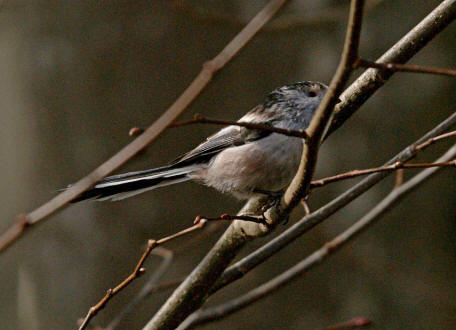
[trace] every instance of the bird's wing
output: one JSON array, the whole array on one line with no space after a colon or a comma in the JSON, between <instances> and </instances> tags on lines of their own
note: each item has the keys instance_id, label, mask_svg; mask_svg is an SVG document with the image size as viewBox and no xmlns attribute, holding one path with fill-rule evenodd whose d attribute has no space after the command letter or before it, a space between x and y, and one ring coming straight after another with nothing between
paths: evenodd
<instances>
[{"instance_id":1,"label":"bird's wing","mask_svg":"<svg viewBox=\"0 0 456 330\"><path fill-rule=\"evenodd\" d=\"M243 145L268 136L272 132L261 130L254 130L236 126L228 126L206 140L206 141L199 145L194 149L175 160L171 166L193 164L206 162L215 155L224 150L230 147Z\"/></svg>"},{"instance_id":2,"label":"bird's wing","mask_svg":"<svg viewBox=\"0 0 456 330\"><path fill-rule=\"evenodd\" d=\"M211 157L227 148L234 146L239 146L262 138L270 134L272 132L258 130L254 130L236 126L228 126L211 136L204 142L189 152L178 158L170 164L160 167L147 170L121 174L107 177L99 181L99 184L121 181L127 179L140 178L162 172L175 169L184 166L207 162Z\"/></svg>"}]
</instances>

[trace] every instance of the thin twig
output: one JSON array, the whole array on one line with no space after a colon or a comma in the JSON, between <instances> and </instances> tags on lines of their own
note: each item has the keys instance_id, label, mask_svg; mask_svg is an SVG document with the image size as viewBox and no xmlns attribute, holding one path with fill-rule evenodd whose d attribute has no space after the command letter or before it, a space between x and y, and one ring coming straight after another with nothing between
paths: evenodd
<instances>
[{"instance_id":1,"label":"thin twig","mask_svg":"<svg viewBox=\"0 0 456 330\"><path fill-rule=\"evenodd\" d=\"M312 213L311 212L311 211L309 206L305 198L303 198L302 200L301 198L301 203L303 207L304 211L304 213L306 216Z\"/></svg>"},{"instance_id":2,"label":"thin twig","mask_svg":"<svg viewBox=\"0 0 456 330\"><path fill-rule=\"evenodd\" d=\"M384 54L376 62L391 63L405 63L424 47L437 35L449 25L456 17L456 0L444 0L429 14ZM327 134L326 137L336 130L358 110L362 104L382 86L383 86L395 72L371 68L367 70L347 88L341 96L342 102L337 105L335 115Z\"/></svg>"},{"instance_id":3,"label":"thin twig","mask_svg":"<svg viewBox=\"0 0 456 330\"><path fill-rule=\"evenodd\" d=\"M443 167L435 167L424 170L398 188L393 190L378 204L369 212L357 222L339 235L306 258L286 271L245 294L220 305L200 310L194 313L187 318L177 330L187 329L201 324L221 319L245 307L274 292L317 265L321 263L337 251L348 242L365 230L395 205L404 197L413 191L420 185L439 171ZM436 162L444 162L456 157L456 144L441 157Z\"/></svg>"},{"instance_id":4,"label":"thin twig","mask_svg":"<svg viewBox=\"0 0 456 330\"><path fill-rule=\"evenodd\" d=\"M357 317L350 320L325 327L321 330L345 330L358 328L362 327L366 327L372 324L372 321L364 317Z\"/></svg>"},{"instance_id":5,"label":"thin twig","mask_svg":"<svg viewBox=\"0 0 456 330\"><path fill-rule=\"evenodd\" d=\"M143 265L147 258L149 256L153 249L162 244L174 239L185 235L199 229L203 228L206 223L207 222L203 220L188 228L169 236L163 238L158 240L150 239L148 240L146 249L141 256L132 273L127 277L119 284L116 287L108 289L104 297L96 304L90 308L86 316L80 326L78 330L82 330L86 328L90 321L107 303L110 299L127 286L146 271Z\"/></svg>"},{"instance_id":6,"label":"thin twig","mask_svg":"<svg viewBox=\"0 0 456 330\"><path fill-rule=\"evenodd\" d=\"M265 218L262 216L253 216L238 214L240 215L231 215L224 213L226 214L223 214L218 217L209 217L201 215L199 215L195 218L194 223L195 224L196 224L203 220L210 221L216 221L223 220L230 221L239 220L256 223L265 224Z\"/></svg>"},{"instance_id":7,"label":"thin twig","mask_svg":"<svg viewBox=\"0 0 456 330\"><path fill-rule=\"evenodd\" d=\"M189 274L184 282L177 288L151 320L146 324L145 329L169 328L168 329L177 327L189 314L200 307L207 297L208 291L241 248L249 239L238 226L237 221L234 221L228 228L213 248L206 255L202 262ZM250 21L244 30L252 32L260 30L279 10L288 0L270 0L262 10ZM257 207L255 201L249 201L242 211L246 214L252 209Z\"/></svg>"},{"instance_id":8,"label":"thin twig","mask_svg":"<svg viewBox=\"0 0 456 330\"><path fill-rule=\"evenodd\" d=\"M113 156L89 174L75 183L70 187L30 213L18 216L18 220L13 223L0 237L0 253L23 235L29 228L45 219L63 207L104 177L122 165L159 136L195 99L211 80L215 73L225 66L261 29L274 15L287 0L273 0L244 28L237 34L217 56L203 64L202 70L187 88L169 108L150 126L143 133Z\"/></svg>"},{"instance_id":9,"label":"thin twig","mask_svg":"<svg viewBox=\"0 0 456 330\"><path fill-rule=\"evenodd\" d=\"M317 225L351 202L388 176L392 172L378 172L372 174L330 202L311 214L302 218L302 219L266 244L229 267L225 271L215 285L211 288L212 293L229 284L241 278L251 270L269 258ZM456 112L449 117L414 143L407 147L385 164L393 164L397 162L405 162L413 158L417 154L418 150L423 150L431 144L427 142L448 134L441 134L456 124Z\"/></svg>"},{"instance_id":10,"label":"thin twig","mask_svg":"<svg viewBox=\"0 0 456 330\"><path fill-rule=\"evenodd\" d=\"M396 188L402 185L404 181L404 171L401 169L399 169L396 173L395 179L394 188Z\"/></svg>"},{"instance_id":11,"label":"thin twig","mask_svg":"<svg viewBox=\"0 0 456 330\"><path fill-rule=\"evenodd\" d=\"M242 233L240 225L235 222L227 230L199 265L195 268L182 285L178 288L144 329L175 328L189 312L201 305L208 295L207 286L211 286L219 276L221 272L234 257L246 242L254 236L247 236ZM456 15L456 0L445 0L427 17L393 47L385 55L390 62L405 62L412 57L440 32L449 25ZM370 69L369 74L361 76L343 95L343 104L338 107L340 111L336 122L330 127L330 132L334 131L344 123L393 73L378 75L378 70ZM389 173L384 172L373 174L354 187L350 195L345 195L327 207L334 210L351 198L355 198L378 182ZM246 205L245 209L253 208L254 201L249 201L250 205ZM407 149L406 154L411 158L412 151ZM403 160L409 159L402 153ZM442 124L441 128L447 124Z\"/></svg>"},{"instance_id":12,"label":"thin twig","mask_svg":"<svg viewBox=\"0 0 456 330\"><path fill-rule=\"evenodd\" d=\"M443 75L447 76L456 77L456 70L439 68L414 65L407 64L393 63L375 62L359 58L354 64L354 68L375 68L388 71L395 72L407 72L422 73L439 75Z\"/></svg>"},{"instance_id":13,"label":"thin twig","mask_svg":"<svg viewBox=\"0 0 456 330\"><path fill-rule=\"evenodd\" d=\"M182 283L185 279L185 277L160 283L153 283L153 281L149 280L135 297L106 327L102 328L104 330L113 330L118 329L121 321L126 317L131 314L140 303L145 299L151 296L152 294L175 288Z\"/></svg>"},{"instance_id":14,"label":"thin twig","mask_svg":"<svg viewBox=\"0 0 456 330\"><path fill-rule=\"evenodd\" d=\"M311 188L321 187L329 183L335 182L337 181L377 172L388 171L393 171L398 169L415 168L421 168L439 166L451 166L455 164L452 162L448 162L441 164L430 163L420 164L408 164L401 162L396 162L396 163L375 168L360 170L353 170L348 172L333 176L317 180L311 182ZM438 141L448 138L456 136L456 131L452 131L447 133L439 135L440 136L433 137L414 147L415 151L419 151L423 150L432 144ZM395 181L400 183L400 177ZM397 186L401 184L396 184Z\"/></svg>"},{"instance_id":15,"label":"thin twig","mask_svg":"<svg viewBox=\"0 0 456 330\"><path fill-rule=\"evenodd\" d=\"M395 171L399 169L414 169L419 168L442 167L456 166L456 160L446 162L438 163L419 163L413 164L397 162L394 164L373 168L360 170L354 170L336 175L317 180L311 182L311 187L314 188L321 187L331 183L347 179L354 178L359 176L366 175L378 172L391 171Z\"/></svg>"},{"instance_id":16,"label":"thin twig","mask_svg":"<svg viewBox=\"0 0 456 330\"><path fill-rule=\"evenodd\" d=\"M184 278L173 280L157 284L152 285L146 287L147 283L138 295L128 304L124 310L105 327L104 326L103 330L114 330L118 328L121 321L132 312L142 301L150 296L154 293L159 292L177 287L177 286L183 282Z\"/></svg>"},{"instance_id":17,"label":"thin twig","mask_svg":"<svg viewBox=\"0 0 456 330\"><path fill-rule=\"evenodd\" d=\"M163 259L159 266L153 273L149 280L145 284L140 291L135 297L103 330L114 330L124 318L132 312L138 305L140 303L155 290L156 292L160 286L162 288L168 286L158 285L157 283L172 264L173 256L173 252L169 250L162 247L158 247L151 252L151 253L160 257Z\"/></svg>"},{"instance_id":18,"label":"thin twig","mask_svg":"<svg viewBox=\"0 0 456 330\"><path fill-rule=\"evenodd\" d=\"M146 326L145 330L164 328L175 328L191 312L197 309L207 297L206 294L228 263L245 243L251 234L247 234L243 227L237 227L236 221L227 231L205 258L192 273L186 281L178 288ZM287 217L289 212L295 207L308 188L315 164L318 149L323 133L329 122L334 105L338 102L338 96L341 92L352 66L352 60L356 59L357 49L359 38L363 6L364 0L353 0L351 6L347 36L341 63L332 82L307 130L308 135L313 139L306 144L310 147L303 149L311 152L305 152L300 166L301 172L298 172L282 200L287 207L284 213L276 213L275 220L271 221L277 223L282 219ZM255 235L259 236L262 231L255 231ZM267 214L274 213L274 209ZM272 218L267 216L268 220Z\"/></svg>"},{"instance_id":19,"label":"thin twig","mask_svg":"<svg viewBox=\"0 0 456 330\"><path fill-rule=\"evenodd\" d=\"M424 142L416 146L417 151L418 150L421 150L436 142L447 138L456 136L456 131L453 131L431 138Z\"/></svg>"},{"instance_id":20,"label":"thin twig","mask_svg":"<svg viewBox=\"0 0 456 330\"><path fill-rule=\"evenodd\" d=\"M207 296L206 286L210 286L220 274L220 269L224 269L246 242L252 235L246 237L241 226L236 222L231 225L204 259L193 271L182 285L178 288L144 329L170 328L176 326L189 311L201 304ZM448 25L453 19L455 14L454 7L455 0L446 0L410 33L387 52L388 57L399 58L401 62L405 62ZM393 74L378 75L374 72L368 80L358 79L349 93L345 92L344 105L338 109L344 109L335 124L331 126L331 131L337 129L377 89ZM362 184L356 186L353 192L355 194L362 190L366 190L387 175L387 172L373 174L374 178L367 183L363 180ZM338 205L351 197L346 195L342 199L337 201ZM249 210L249 204L244 208ZM253 205L254 201L248 201Z\"/></svg>"},{"instance_id":21,"label":"thin twig","mask_svg":"<svg viewBox=\"0 0 456 330\"><path fill-rule=\"evenodd\" d=\"M304 12L295 12L282 15L274 19L264 29L265 31L272 32L296 29L297 28L309 27L316 28L316 25L329 24L344 20L346 17L346 6L342 5L336 6L329 4L327 6L316 10L307 10ZM172 8L182 11L188 17L194 17L198 22L202 21L219 25L231 25L235 27L244 24L244 20L240 18L221 11L208 10L203 6L198 7L185 1L175 1ZM366 11L373 9L380 4L383 0L371 0L366 3Z\"/></svg>"},{"instance_id":22,"label":"thin twig","mask_svg":"<svg viewBox=\"0 0 456 330\"><path fill-rule=\"evenodd\" d=\"M170 127L178 127L187 125L192 124L200 123L204 123L220 125L225 125L223 126L231 125L249 128L250 129L273 132L289 136L297 137L305 139L309 138L304 130L294 130L281 128L259 123L233 121L216 119L204 117L199 114L195 114L193 119L177 122L170 125Z\"/></svg>"},{"instance_id":23,"label":"thin twig","mask_svg":"<svg viewBox=\"0 0 456 330\"><path fill-rule=\"evenodd\" d=\"M336 104L339 103L339 97L353 70L353 65L358 57L358 51L363 15L364 0L351 0L350 11L345 41L340 62L327 91L323 99L305 132L309 135L304 144L303 152L298 170L295 176L283 196L281 206L285 214L290 212L308 192L317 161L318 152L323 135L331 122L331 118Z\"/></svg>"},{"instance_id":24,"label":"thin twig","mask_svg":"<svg viewBox=\"0 0 456 330\"><path fill-rule=\"evenodd\" d=\"M456 160L438 163L410 164L405 164L398 162L394 164L377 168L359 171L352 171L340 175L319 180L315 186L319 186L349 177L354 177L360 175L384 171L389 171L406 168L420 168L439 167L456 166ZM106 329L114 329L120 321L122 317L133 310L146 296L150 294L151 290L156 287L155 283L158 279L157 276L161 276L162 272L158 269L151 279L144 287L135 299L125 308L123 312L112 321ZM202 220L212 221L219 220L237 220L252 221L258 223L265 222L261 218L249 216L223 214L219 217L212 218L204 216L198 216L195 220L195 224L199 223ZM306 214L307 216L310 212L304 200L302 202L306 210ZM168 262L165 258L164 263ZM166 267L169 265L169 260Z\"/></svg>"}]
</instances>

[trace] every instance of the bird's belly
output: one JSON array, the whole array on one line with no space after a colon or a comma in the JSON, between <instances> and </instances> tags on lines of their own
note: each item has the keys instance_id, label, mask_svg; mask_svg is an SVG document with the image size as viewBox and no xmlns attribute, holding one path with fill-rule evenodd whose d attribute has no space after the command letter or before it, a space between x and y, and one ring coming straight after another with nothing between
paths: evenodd
<instances>
[{"instance_id":1,"label":"bird's belly","mask_svg":"<svg viewBox=\"0 0 456 330\"><path fill-rule=\"evenodd\" d=\"M208 167L200 174L200 178L206 185L211 186L223 192L231 193L242 199L250 197L255 189L267 191L278 191L285 188L291 181L295 174L298 168L302 151L302 140L300 139L276 134L272 134L268 137L242 146L228 148L217 155Z\"/></svg>"}]
</instances>

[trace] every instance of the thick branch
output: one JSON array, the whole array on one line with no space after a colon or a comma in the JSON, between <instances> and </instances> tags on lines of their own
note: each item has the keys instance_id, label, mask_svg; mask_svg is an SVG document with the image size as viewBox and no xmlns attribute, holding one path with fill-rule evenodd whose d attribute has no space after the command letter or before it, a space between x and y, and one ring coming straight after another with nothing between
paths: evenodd
<instances>
[{"instance_id":1,"label":"thick branch","mask_svg":"<svg viewBox=\"0 0 456 330\"><path fill-rule=\"evenodd\" d=\"M249 238L238 225L239 221L235 221L227 230L212 249L201 262L179 287L175 291L172 295L145 327L145 329L171 329L175 328L192 312L200 307L206 298L210 288ZM246 27L245 30L253 34L264 26L278 11L286 2L286 0L271 0L249 23ZM260 208L259 200L251 200L247 204L239 214L252 213Z\"/></svg>"},{"instance_id":2,"label":"thick branch","mask_svg":"<svg viewBox=\"0 0 456 330\"><path fill-rule=\"evenodd\" d=\"M172 328L181 322L182 318L194 309L199 307L207 297L210 286L217 278L221 272L232 259L245 243L249 239L268 232L261 227L264 225L252 224L248 226L239 221L235 221L228 229L218 242L182 285L178 288L161 309L147 325L144 329L165 329ZM408 51L405 56L402 52L401 45L393 47L395 48L388 53L393 54L398 53L404 62L411 57L431 39L447 26L452 18L447 17L452 15L445 12L439 9L442 19L434 19L431 23L428 18L424 25L420 24L420 29L427 29L425 42L418 41L423 37L419 32L411 34L418 40L413 41L411 36L406 39L406 43L414 42L413 52ZM373 93L369 87L370 81L363 80L358 82L357 89L351 91L356 102L346 103L350 94L345 93L345 107L353 112ZM243 211L254 209L258 201L250 201ZM379 181L386 173L377 173ZM367 96L363 97L363 89L366 89ZM433 28L428 29L427 24L433 25ZM448 4L449 0L443 2ZM339 125L344 121L342 120Z\"/></svg>"},{"instance_id":3,"label":"thick branch","mask_svg":"<svg viewBox=\"0 0 456 330\"><path fill-rule=\"evenodd\" d=\"M430 41L451 23L456 17L456 0L445 0L417 25L375 62L394 63L403 64L410 59ZM395 72L373 69L369 69L364 73L350 86L345 90L341 97L342 102L337 105L333 121L326 137L338 128L358 110L360 106L382 86Z\"/></svg>"},{"instance_id":4,"label":"thick branch","mask_svg":"<svg viewBox=\"0 0 456 330\"><path fill-rule=\"evenodd\" d=\"M311 214L306 216L275 238L263 246L228 268L226 270L211 290L212 293L236 280L242 277L255 267L263 262L289 244L351 202L375 185L390 174L389 172L379 172L370 175L366 178L327 204ZM410 160L416 155L418 150L422 150L431 145L434 141L439 140L452 135L452 133L441 134L456 124L456 112L444 121L417 141L406 148L385 164L393 164Z\"/></svg>"},{"instance_id":5,"label":"thick branch","mask_svg":"<svg viewBox=\"0 0 456 330\"><path fill-rule=\"evenodd\" d=\"M232 314L237 311L252 304L265 296L269 295L322 262L366 229L397 204L400 200L413 191L439 171L443 167L435 167L424 170L420 173L398 188L395 189L361 219L331 241L325 244L319 249L303 260L288 270L269 281L241 296L220 305L198 311L191 315L178 329L181 330L190 328L197 325L217 320ZM436 161L438 162L445 162L452 158L456 157L456 144Z\"/></svg>"}]
</instances>

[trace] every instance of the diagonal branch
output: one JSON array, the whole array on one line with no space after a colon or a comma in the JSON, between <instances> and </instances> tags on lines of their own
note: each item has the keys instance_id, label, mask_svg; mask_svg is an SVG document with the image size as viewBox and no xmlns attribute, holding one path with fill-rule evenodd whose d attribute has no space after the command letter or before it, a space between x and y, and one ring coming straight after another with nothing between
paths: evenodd
<instances>
[{"instance_id":1,"label":"diagonal branch","mask_svg":"<svg viewBox=\"0 0 456 330\"><path fill-rule=\"evenodd\" d=\"M361 30L364 1L356 0L351 0L350 13L345 41L341 59L335 74L331 81L327 92L318 108L307 129L308 138L304 141L303 152L298 170L290 185L285 192L282 201L282 206L285 213L289 213L308 192L317 160L317 156L322 138L327 127L329 126L335 105L339 102L339 97L352 72L354 64L358 57L358 50Z\"/></svg>"},{"instance_id":2,"label":"diagonal branch","mask_svg":"<svg viewBox=\"0 0 456 330\"><path fill-rule=\"evenodd\" d=\"M116 329L121 321L127 316L132 313L139 304L148 296L155 290L160 286L156 283L160 280L171 265L173 258L173 251L163 248L159 247L151 252L156 255L162 257L162 262L154 272L150 278L135 297L103 330L112 330ZM172 285L175 283L171 283Z\"/></svg>"},{"instance_id":3,"label":"diagonal branch","mask_svg":"<svg viewBox=\"0 0 456 330\"><path fill-rule=\"evenodd\" d=\"M146 249L141 256L132 273L128 276L119 284L116 287L108 289L107 292L99 302L90 308L86 316L81 323L79 330L85 329L88 325L90 321L99 311L105 307L109 300L126 287L133 281L140 276L145 273L146 270L143 266L146 260L155 248L165 243L203 228L207 222L205 220L201 220L196 224L179 232L176 233L158 240L149 239L147 243ZM158 271L155 276L161 276L162 272Z\"/></svg>"},{"instance_id":4,"label":"diagonal branch","mask_svg":"<svg viewBox=\"0 0 456 330\"><path fill-rule=\"evenodd\" d=\"M177 330L189 329L194 326L221 319L245 307L274 292L322 262L341 248L348 242L355 238L397 204L400 200L413 191L443 168L441 167L435 167L424 170L398 188L394 189L378 204L369 212L357 222L339 235L306 258L286 271L245 294L220 305L200 310L189 316ZM441 157L436 162L445 162L452 158L456 157L456 144Z\"/></svg>"},{"instance_id":5,"label":"diagonal branch","mask_svg":"<svg viewBox=\"0 0 456 330\"><path fill-rule=\"evenodd\" d=\"M452 161L437 163L407 163L397 162L390 165L386 165L374 168L365 169L359 170L354 170L336 175L317 180L311 181L311 188L322 187L330 183L337 182L342 180L354 178L360 176L366 175L379 172L389 172L396 171L402 169L415 169L419 168L442 167L448 167L456 165L456 160L450 160Z\"/></svg>"},{"instance_id":6,"label":"diagonal branch","mask_svg":"<svg viewBox=\"0 0 456 330\"><path fill-rule=\"evenodd\" d=\"M29 213L19 215L16 220L0 237L0 253L19 238L34 225L40 222L56 212L104 177L122 165L153 141L174 121L211 81L214 74L222 68L253 38L284 4L287 0L273 0L261 11L236 35L218 55L211 60L204 63L202 70L187 88L171 106L150 126L143 133L113 156L90 173L67 189L36 209Z\"/></svg>"},{"instance_id":7,"label":"diagonal branch","mask_svg":"<svg viewBox=\"0 0 456 330\"><path fill-rule=\"evenodd\" d=\"M192 312L199 308L207 298L212 286L229 263L248 240L265 234L272 230L272 226L262 224L248 223L241 221L235 221L201 262L148 323L144 329L171 329L177 326ZM309 126L307 132L311 141L307 141L313 147L309 150L316 153L324 131L330 119L332 111L352 68L352 63L357 57L357 53L364 0L353 0L351 5L349 23L341 64L331 85ZM273 224L278 224L292 209L300 200L296 197L303 194L308 188L316 159L316 155L303 152L303 159L310 158L310 162L304 161L304 167L309 170L302 181L302 173L298 171L294 180L282 199L282 204L288 205L285 212L268 211L266 217ZM259 209L262 203L257 199L251 199L240 213L253 213Z\"/></svg>"},{"instance_id":8,"label":"diagonal branch","mask_svg":"<svg viewBox=\"0 0 456 330\"><path fill-rule=\"evenodd\" d=\"M385 178L391 173L388 172L381 172L372 174L327 204L311 214L306 216L275 238L241 260L226 269L220 278L211 290L212 293L242 277L254 268L269 258L317 225L351 202ZM385 164L393 164L397 162L404 162L409 160L416 156L418 150L423 150L434 142L448 136L452 133L441 134L456 124L456 112L418 140L406 148Z\"/></svg>"},{"instance_id":9,"label":"diagonal branch","mask_svg":"<svg viewBox=\"0 0 456 330\"><path fill-rule=\"evenodd\" d=\"M173 294L154 317L146 326L145 329L171 328L177 325L183 317L197 305L201 305L209 294L208 288L215 280L226 266L249 239L267 233L260 225L247 226L241 222L235 221L206 256L185 281ZM391 49L387 53L387 58L398 59L402 62L406 61L422 48L451 22L456 15L456 0L446 0ZM393 73L387 75L377 75L376 70L374 75L368 74L369 79L359 78L343 95L344 102L342 107L338 107L339 111L338 121L331 126L331 132L335 130L371 96ZM365 191L383 178L388 173L376 173L367 184L364 180L354 189L354 193ZM251 199L241 212L255 210L259 202ZM337 201L338 205L342 204L351 197L346 195ZM412 152L407 150L408 155ZM334 209L335 205L330 206Z\"/></svg>"},{"instance_id":10,"label":"diagonal branch","mask_svg":"<svg viewBox=\"0 0 456 330\"><path fill-rule=\"evenodd\" d=\"M456 0L444 0L428 15L384 54L376 61L387 63L405 63L410 59L429 42L452 22L456 17ZM336 108L334 119L328 132L325 137L336 130L358 110L360 106L380 88L395 72L374 69L368 69L360 77L345 90L341 97L342 101Z\"/></svg>"}]
</instances>

